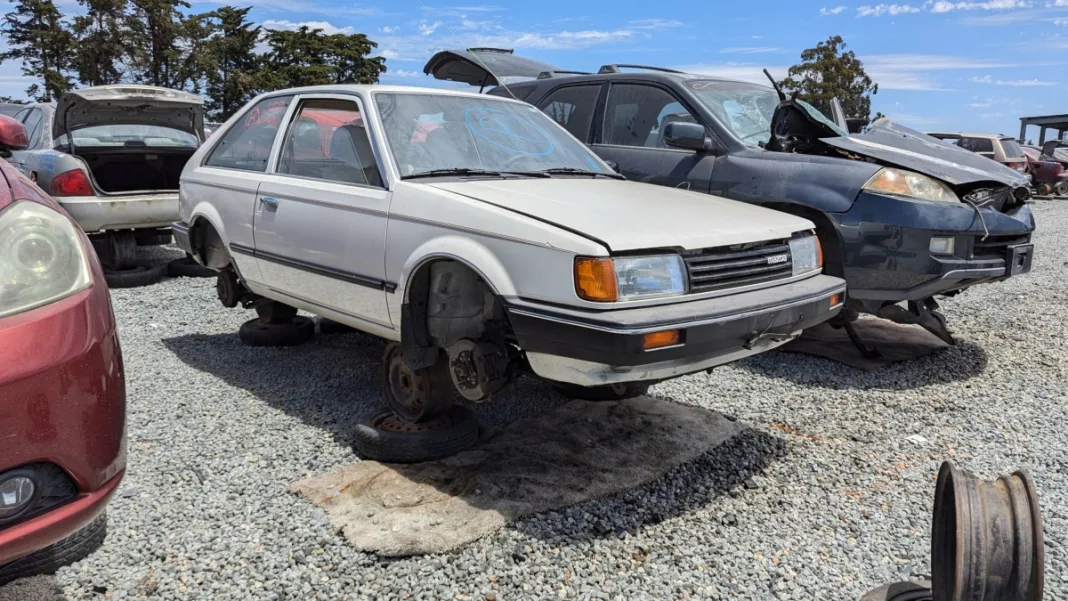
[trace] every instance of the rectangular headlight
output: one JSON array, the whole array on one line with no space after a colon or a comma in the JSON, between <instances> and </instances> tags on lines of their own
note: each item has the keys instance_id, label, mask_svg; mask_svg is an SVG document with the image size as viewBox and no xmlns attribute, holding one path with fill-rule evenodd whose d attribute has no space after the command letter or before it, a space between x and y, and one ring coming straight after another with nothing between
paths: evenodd
<instances>
[{"instance_id":1,"label":"rectangular headlight","mask_svg":"<svg viewBox=\"0 0 1068 601\"><path fill-rule=\"evenodd\" d=\"M589 301L607 302L642 299L685 294L687 289L687 277L684 263L680 255L645 256L606 258L578 258L575 263L575 273L576 291L579 297Z\"/></svg>"},{"instance_id":2,"label":"rectangular headlight","mask_svg":"<svg viewBox=\"0 0 1068 601\"><path fill-rule=\"evenodd\" d=\"M817 237L812 235L802 237L794 238L789 241L794 276L800 275L822 269L823 264L822 248Z\"/></svg>"}]
</instances>

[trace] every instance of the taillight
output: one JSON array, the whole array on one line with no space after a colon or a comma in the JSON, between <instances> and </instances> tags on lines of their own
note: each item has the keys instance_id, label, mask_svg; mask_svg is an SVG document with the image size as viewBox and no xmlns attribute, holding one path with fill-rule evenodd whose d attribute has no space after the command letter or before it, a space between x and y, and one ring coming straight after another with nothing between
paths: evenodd
<instances>
[{"instance_id":1,"label":"taillight","mask_svg":"<svg viewBox=\"0 0 1068 601\"><path fill-rule=\"evenodd\" d=\"M93 196L94 192L91 184L85 172L80 169L74 169L55 176L52 180L50 188L51 195L60 197L81 196Z\"/></svg>"},{"instance_id":2,"label":"taillight","mask_svg":"<svg viewBox=\"0 0 1068 601\"><path fill-rule=\"evenodd\" d=\"M1027 173L1027 162L1017 162L1013 164L1013 168L1022 173Z\"/></svg>"}]
</instances>

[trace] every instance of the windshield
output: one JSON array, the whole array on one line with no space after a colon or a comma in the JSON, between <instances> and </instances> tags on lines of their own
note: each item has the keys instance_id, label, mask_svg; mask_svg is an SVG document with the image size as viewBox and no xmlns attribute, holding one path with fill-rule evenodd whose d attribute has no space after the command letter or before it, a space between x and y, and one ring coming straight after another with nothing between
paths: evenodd
<instances>
[{"instance_id":1,"label":"windshield","mask_svg":"<svg viewBox=\"0 0 1068 601\"><path fill-rule=\"evenodd\" d=\"M1001 144L1006 157L1007 158L1025 158L1022 150L1016 140L1012 139L1001 139Z\"/></svg>"},{"instance_id":2,"label":"windshield","mask_svg":"<svg viewBox=\"0 0 1068 601\"><path fill-rule=\"evenodd\" d=\"M688 80L683 82L711 112L744 143L755 146L764 144L770 139L772 118L779 101L777 94L771 88L739 82L708 80Z\"/></svg>"},{"instance_id":3,"label":"windshield","mask_svg":"<svg viewBox=\"0 0 1068 601\"><path fill-rule=\"evenodd\" d=\"M596 173L610 173L609 169L590 151L549 118L532 106L497 100L487 97L454 96L416 93L377 93L374 97L394 159L403 178L436 170L539 171L550 169L572 169Z\"/></svg>"},{"instance_id":4,"label":"windshield","mask_svg":"<svg viewBox=\"0 0 1068 601\"><path fill-rule=\"evenodd\" d=\"M76 147L181 147L196 148L200 144L194 134L164 126L132 124L108 124L84 127L73 132L74 143ZM56 139L56 146L68 146L67 134L63 134Z\"/></svg>"}]
</instances>

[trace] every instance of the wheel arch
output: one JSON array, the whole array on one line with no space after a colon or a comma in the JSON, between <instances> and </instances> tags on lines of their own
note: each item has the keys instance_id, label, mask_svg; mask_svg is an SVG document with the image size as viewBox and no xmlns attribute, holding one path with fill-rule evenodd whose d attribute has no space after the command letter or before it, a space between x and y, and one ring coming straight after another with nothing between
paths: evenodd
<instances>
[{"instance_id":1,"label":"wheel arch","mask_svg":"<svg viewBox=\"0 0 1068 601\"><path fill-rule=\"evenodd\" d=\"M216 209L211 205L204 202L195 207L190 218L189 226L190 234L190 243L193 253L204 265L219 269L223 268L232 263L224 229L221 225L222 220Z\"/></svg>"}]
</instances>

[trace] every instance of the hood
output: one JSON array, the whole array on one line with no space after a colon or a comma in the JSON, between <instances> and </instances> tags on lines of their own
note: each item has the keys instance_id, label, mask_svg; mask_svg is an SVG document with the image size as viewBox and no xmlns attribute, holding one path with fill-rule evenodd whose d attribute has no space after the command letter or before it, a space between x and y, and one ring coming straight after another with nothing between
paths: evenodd
<instances>
[{"instance_id":1,"label":"hood","mask_svg":"<svg viewBox=\"0 0 1068 601\"><path fill-rule=\"evenodd\" d=\"M555 67L547 63L515 55L511 49L484 48L472 48L464 50L445 50L434 54L424 67L424 73L432 75L436 79L461 82L476 86L495 86L500 84L499 78L536 78L542 73L556 71Z\"/></svg>"},{"instance_id":2,"label":"hood","mask_svg":"<svg viewBox=\"0 0 1068 601\"><path fill-rule=\"evenodd\" d=\"M815 228L811 222L791 215L702 193L620 180L560 178L447 182L428 184L434 187L487 203L553 224L605 244L612 252L673 248L692 250L737 244L788 238L794 233Z\"/></svg>"},{"instance_id":3,"label":"hood","mask_svg":"<svg viewBox=\"0 0 1068 601\"><path fill-rule=\"evenodd\" d=\"M946 144L937 139L886 119L879 119L867 132L852 134L825 117L816 109L802 100L784 100L776 109L771 124L772 137L767 146L769 150L786 152L819 153L826 151L826 146L874 160L882 164L906 169L934 177L954 186L969 186L981 182L998 183L1015 188L1028 186L1028 181L1019 173L996 162L964 149Z\"/></svg>"},{"instance_id":4,"label":"hood","mask_svg":"<svg viewBox=\"0 0 1068 601\"><path fill-rule=\"evenodd\" d=\"M72 131L93 125L114 123L163 126L194 134L203 140L204 118L203 99L196 95L176 90L151 86L131 85L111 85L80 89L66 93L57 102L53 127L53 137L58 137Z\"/></svg>"}]
</instances>

